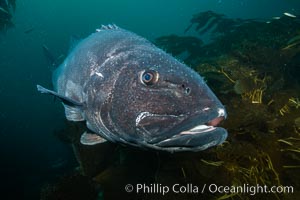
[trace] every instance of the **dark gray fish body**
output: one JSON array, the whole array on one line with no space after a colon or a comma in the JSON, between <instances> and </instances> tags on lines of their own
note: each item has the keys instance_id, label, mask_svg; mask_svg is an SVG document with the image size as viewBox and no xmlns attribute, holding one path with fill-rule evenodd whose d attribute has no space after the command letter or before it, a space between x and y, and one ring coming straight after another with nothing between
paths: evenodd
<instances>
[{"instance_id":1,"label":"dark gray fish body","mask_svg":"<svg viewBox=\"0 0 300 200\"><path fill-rule=\"evenodd\" d=\"M72 51L61 66L54 72L53 81L56 92L38 86L39 91L57 96L63 100L67 119L73 121L87 121L87 127L96 134L83 134L81 142L85 144L96 144L108 140L114 142L119 142L135 146L170 151L199 151L221 143L228 137L225 129L215 126L227 116L224 107L197 73L168 54L158 48L142 37L113 25L104 26L95 33L80 42Z\"/></svg>"}]
</instances>

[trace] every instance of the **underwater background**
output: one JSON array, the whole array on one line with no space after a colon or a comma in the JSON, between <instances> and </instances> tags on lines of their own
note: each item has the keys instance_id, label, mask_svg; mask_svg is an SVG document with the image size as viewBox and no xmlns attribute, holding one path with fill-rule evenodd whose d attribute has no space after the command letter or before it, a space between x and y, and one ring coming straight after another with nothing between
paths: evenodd
<instances>
[{"instance_id":1,"label":"underwater background","mask_svg":"<svg viewBox=\"0 0 300 200\"><path fill-rule=\"evenodd\" d=\"M300 194L300 58L300 2L296 0L156 0L149 1L129 0L42 0L0 0L0 170L1 183L0 192L0 199L113 199L122 197L122 199L300 199ZM184 62L201 74L218 97L227 108L228 118L222 125L228 130L229 136L226 143L202 152L170 154L159 152L150 152L112 144L94 148L81 147L76 141L84 129L83 124L66 122L61 103L37 92L36 83L52 88L51 75L56 66L61 63L68 53L71 37L83 38L92 33L103 24L114 24L143 36ZM253 195L236 193L230 194L205 192L204 194L194 193L143 194L125 193L124 186L137 183L156 184L171 186L177 183L183 185L192 184L198 186L205 184L232 185L272 185L293 186L293 194L282 193L260 194Z\"/></svg>"}]
</instances>

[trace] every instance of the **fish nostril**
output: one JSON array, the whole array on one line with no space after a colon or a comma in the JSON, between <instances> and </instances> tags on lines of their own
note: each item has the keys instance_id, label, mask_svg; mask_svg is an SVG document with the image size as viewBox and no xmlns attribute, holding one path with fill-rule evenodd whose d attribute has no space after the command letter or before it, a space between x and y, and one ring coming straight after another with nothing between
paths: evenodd
<instances>
[{"instance_id":1,"label":"fish nostril","mask_svg":"<svg viewBox=\"0 0 300 200\"><path fill-rule=\"evenodd\" d=\"M184 90L185 95L189 95L191 91L191 90L188 86L187 88L185 84L182 84L181 86Z\"/></svg>"},{"instance_id":2,"label":"fish nostril","mask_svg":"<svg viewBox=\"0 0 300 200\"><path fill-rule=\"evenodd\" d=\"M185 90L185 94L188 95L190 94L191 90L189 87L186 87Z\"/></svg>"}]
</instances>

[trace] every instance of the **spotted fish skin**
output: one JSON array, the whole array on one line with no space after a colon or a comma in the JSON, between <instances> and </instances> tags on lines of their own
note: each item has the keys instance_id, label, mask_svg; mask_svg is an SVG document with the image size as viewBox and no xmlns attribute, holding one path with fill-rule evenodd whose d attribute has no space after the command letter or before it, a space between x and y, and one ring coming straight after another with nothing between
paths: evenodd
<instances>
[{"instance_id":1,"label":"spotted fish skin","mask_svg":"<svg viewBox=\"0 0 300 200\"><path fill-rule=\"evenodd\" d=\"M138 147L169 151L198 151L223 143L227 136L227 131L220 127L215 127L219 122L226 118L227 114L224 107L207 85L201 76L190 68L154 45L146 39L126 30L120 28L115 25L108 25L96 30L96 32L79 42L56 71L53 76L54 91L48 92L40 88L39 91L57 96L62 99L65 108L66 118L72 121L86 121L88 129L95 134L83 134L81 143L88 144L102 143L104 139L114 142L118 142Z\"/></svg>"}]
</instances>

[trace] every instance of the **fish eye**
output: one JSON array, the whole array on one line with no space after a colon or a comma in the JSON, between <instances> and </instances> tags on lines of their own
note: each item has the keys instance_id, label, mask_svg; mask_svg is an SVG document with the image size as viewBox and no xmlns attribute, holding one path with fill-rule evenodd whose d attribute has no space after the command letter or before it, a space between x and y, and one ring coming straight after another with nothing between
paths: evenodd
<instances>
[{"instance_id":1,"label":"fish eye","mask_svg":"<svg viewBox=\"0 0 300 200\"><path fill-rule=\"evenodd\" d=\"M143 72L141 76L141 82L146 85L151 85L157 82L159 77L159 76L158 72L157 72L153 70L147 70Z\"/></svg>"}]
</instances>

